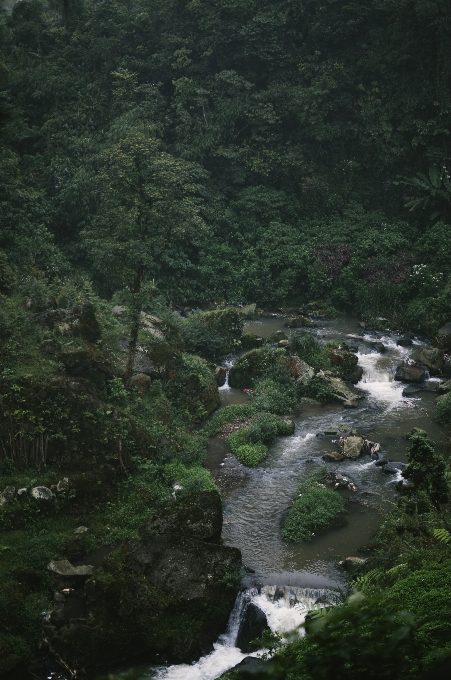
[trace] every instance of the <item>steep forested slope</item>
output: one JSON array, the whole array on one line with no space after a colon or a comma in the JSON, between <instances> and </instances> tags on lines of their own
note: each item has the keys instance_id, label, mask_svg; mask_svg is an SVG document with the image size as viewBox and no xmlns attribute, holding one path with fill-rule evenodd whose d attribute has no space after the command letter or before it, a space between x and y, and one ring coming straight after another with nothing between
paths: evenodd
<instances>
[{"instance_id":1,"label":"steep forested slope","mask_svg":"<svg viewBox=\"0 0 451 680\"><path fill-rule=\"evenodd\" d=\"M199 0L194 2L147 0L132 2L58 3L19 2L2 23L3 137L2 180L4 189L2 247L17 267L29 266L31 252L37 267L51 277L67 275L72 266L93 276L102 294L109 295L124 283L105 274L89 236L94 226L113 213L131 209L124 197L127 173L139 160L131 151L138 135L148 145L150 154L163 153L174 169L196 179L197 213L204 228L171 235L160 256L156 245L147 272L174 301L253 300L268 303L290 298L330 296L335 305L386 314L396 309L401 319L427 331L443 321L448 298L449 201L450 189L446 168L449 157L450 57L450 4L423 0L306 1ZM438 301L404 307L403 299L438 297ZM426 199L411 214L403 205L411 199ZM412 265L423 265L412 277Z\"/></svg>"}]
</instances>

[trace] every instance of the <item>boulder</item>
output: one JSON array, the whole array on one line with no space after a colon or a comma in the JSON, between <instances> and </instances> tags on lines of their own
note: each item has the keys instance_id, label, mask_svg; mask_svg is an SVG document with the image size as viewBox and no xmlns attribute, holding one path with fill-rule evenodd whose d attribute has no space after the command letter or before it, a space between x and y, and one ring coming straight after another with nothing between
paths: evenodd
<instances>
[{"instance_id":1,"label":"boulder","mask_svg":"<svg viewBox=\"0 0 451 680\"><path fill-rule=\"evenodd\" d=\"M252 320L259 319L261 315L261 310L257 308L256 303L252 303L237 309L238 315L243 319Z\"/></svg>"},{"instance_id":2,"label":"boulder","mask_svg":"<svg viewBox=\"0 0 451 680\"><path fill-rule=\"evenodd\" d=\"M287 432L289 428L289 435L293 435L295 431L295 425L294 421L288 418L283 418L282 416L281 420L285 424Z\"/></svg>"},{"instance_id":3,"label":"boulder","mask_svg":"<svg viewBox=\"0 0 451 680\"><path fill-rule=\"evenodd\" d=\"M118 317L124 317L127 313L127 309L126 307L117 305L112 308L111 312L113 316Z\"/></svg>"},{"instance_id":4,"label":"boulder","mask_svg":"<svg viewBox=\"0 0 451 680\"><path fill-rule=\"evenodd\" d=\"M133 387L141 394L145 394L148 391L151 384L151 377L143 373L137 373L131 377L130 384Z\"/></svg>"},{"instance_id":5,"label":"boulder","mask_svg":"<svg viewBox=\"0 0 451 680\"><path fill-rule=\"evenodd\" d=\"M278 330L269 336L268 340L273 343L277 343L283 340L288 340L288 337L283 330Z\"/></svg>"},{"instance_id":6,"label":"boulder","mask_svg":"<svg viewBox=\"0 0 451 680\"><path fill-rule=\"evenodd\" d=\"M194 538L198 540L213 542L219 542L223 521L221 500L218 491L212 490L191 495L159 510L158 514L151 516L141 530L143 536L175 534Z\"/></svg>"},{"instance_id":7,"label":"boulder","mask_svg":"<svg viewBox=\"0 0 451 680\"><path fill-rule=\"evenodd\" d=\"M347 402L356 402L364 397L356 393L339 378L335 377L327 372L320 371L316 376L321 378L331 389L333 393L333 397L342 403Z\"/></svg>"},{"instance_id":8,"label":"boulder","mask_svg":"<svg viewBox=\"0 0 451 680\"><path fill-rule=\"evenodd\" d=\"M17 494L18 498L26 496L28 492L26 487L25 489L25 487L23 488L18 489Z\"/></svg>"},{"instance_id":9,"label":"boulder","mask_svg":"<svg viewBox=\"0 0 451 680\"><path fill-rule=\"evenodd\" d=\"M342 403L344 408L357 408L358 406L358 402L355 400L344 400Z\"/></svg>"},{"instance_id":10,"label":"boulder","mask_svg":"<svg viewBox=\"0 0 451 680\"><path fill-rule=\"evenodd\" d=\"M411 346L414 343L412 342L413 336L410 334L404 334L397 339L397 345L405 347Z\"/></svg>"},{"instance_id":11,"label":"boulder","mask_svg":"<svg viewBox=\"0 0 451 680\"><path fill-rule=\"evenodd\" d=\"M14 486L7 486L1 494L6 501L6 502L10 502L15 499L16 491Z\"/></svg>"},{"instance_id":12,"label":"boulder","mask_svg":"<svg viewBox=\"0 0 451 680\"><path fill-rule=\"evenodd\" d=\"M289 345L290 344L288 339L284 339L279 341L277 346L283 348L287 348Z\"/></svg>"},{"instance_id":13,"label":"boulder","mask_svg":"<svg viewBox=\"0 0 451 680\"><path fill-rule=\"evenodd\" d=\"M223 366L216 366L215 371L215 379L218 386L219 387L223 386L225 384L227 375L227 369Z\"/></svg>"},{"instance_id":14,"label":"boulder","mask_svg":"<svg viewBox=\"0 0 451 680\"><path fill-rule=\"evenodd\" d=\"M241 662L230 669L225 673L220 676L218 680L221 678L225 678L229 677L229 674L237 672L240 674L239 678L240 677L246 677L252 678L252 675L256 673L263 673L267 676L267 672L265 672L267 664L261 658L249 656L244 658Z\"/></svg>"},{"instance_id":15,"label":"boulder","mask_svg":"<svg viewBox=\"0 0 451 680\"><path fill-rule=\"evenodd\" d=\"M378 342L373 342L371 343L371 347L375 350L380 353L385 353L386 349L385 345L381 342L377 341Z\"/></svg>"},{"instance_id":16,"label":"boulder","mask_svg":"<svg viewBox=\"0 0 451 680\"><path fill-rule=\"evenodd\" d=\"M33 487L31 491L31 496L35 499L41 501L47 501L52 499L53 495L52 491L48 488L43 486Z\"/></svg>"},{"instance_id":17,"label":"boulder","mask_svg":"<svg viewBox=\"0 0 451 680\"><path fill-rule=\"evenodd\" d=\"M263 348L254 349L239 357L235 363L231 368L229 374L229 384L232 387L247 388L253 387L255 381L267 374L270 370L279 366L283 368L286 363L286 355L284 349L277 349L269 347L261 347Z\"/></svg>"},{"instance_id":18,"label":"boulder","mask_svg":"<svg viewBox=\"0 0 451 680\"><path fill-rule=\"evenodd\" d=\"M344 378L346 380L352 383L352 384L356 384L361 381L361 380L363 376L363 369L362 367L357 365L351 370L345 373Z\"/></svg>"},{"instance_id":19,"label":"boulder","mask_svg":"<svg viewBox=\"0 0 451 680\"><path fill-rule=\"evenodd\" d=\"M391 462L391 461L386 463L386 464L381 467L382 471L387 474L397 474L403 470L407 467L407 463L395 462Z\"/></svg>"},{"instance_id":20,"label":"boulder","mask_svg":"<svg viewBox=\"0 0 451 680\"><path fill-rule=\"evenodd\" d=\"M82 535L89 531L89 529L88 528L84 526L79 526L74 532L75 535Z\"/></svg>"},{"instance_id":21,"label":"boulder","mask_svg":"<svg viewBox=\"0 0 451 680\"><path fill-rule=\"evenodd\" d=\"M35 315L36 322L48 329L51 330L57 329L62 335L69 336L80 337L91 343L97 342L101 336L101 332L100 327L96 318L94 306L90 302L81 304L68 309L60 309L48 310Z\"/></svg>"},{"instance_id":22,"label":"boulder","mask_svg":"<svg viewBox=\"0 0 451 680\"><path fill-rule=\"evenodd\" d=\"M409 397L419 393L422 391L422 388L415 384L411 384L409 385L403 389L402 395L406 397Z\"/></svg>"},{"instance_id":23,"label":"boulder","mask_svg":"<svg viewBox=\"0 0 451 680\"><path fill-rule=\"evenodd\" d=\"M58 492L62 492L68 490L69 488L69 478L65 477L57 483L56 489Z\"/></svg>"},{"instance_id":24,"label":"boulder","mask_svg":"<svg viewBox=\"0 0 451 680\"><path fill-rule=\"evenodd\" d=\"M289 328L312 327L316 327L316 324L309 319L303 315L299 315L297 316L289 317L285 323L285 326Z\"/></svg>"},{"instance_id":25,"label":"boulder","mask_svg":"<svg viewBox=\"0 0 451 680\"><path fill-rule=\"evenodd\" d=\"M425 369L421 366L409 360L404 362L397 367L395 374L394 379L399 381L419 383L425 381L427 373Z\"/></svg>"},{"instance_id":26,"label":"boulder","mask_svg":"<svg viewBox=\"0 0 451 680\"><path fill-rule=\"evenodd\" d=\"M339 562L338 565L343 569L349 572L355 572L360 570L365 564L367 560L363 558L358 557L350 556Z\"/></svg>"},{"instance_id":27,"label":"boulder","mask_svg":"<svg viewBox=\"0 0 451 680\"><path fill-rule=\"evenodd\" d=\"M364 440L363 437L355 436L350 436L345 439L343 446L343 453L346 458L357 458L361 455L364 444Z\"/></svg>"},{"instance_id":28,"label":"boulder","mask_svg":"<svg viewBox=\"0 0 451 680\"><path fill-rule=\"evenodd\" d=\"M91 565L74 566L67 560L61 560L57 561L52 561L48 563L47 568L51 575L58 580L84 581L94 573L94 567Z\"/></svg>"},{"instance_id":29,"label":"boulder","mask_svg":"<svg viewBox=\"0 0 451 680\"><path fill-rule=\"evenodd\" d=\"M440 328L437 334L437 343L439 348L447 351L451 351L451 322L447 322L442 328Z\"/></svg>"},{"instance_id":30,"label":"boulder","mask_svg":"<svg viewBox=\"0 0 451 680\"><path fill-rule=\"evenodd\" d=\"M255 348L262 347L264 343L264 339L261 337L253 333L248 332L241 335L241 345L243 349L248 350Z\"/></svg>"},{"instance_id":31,"label":"boulder","mask_svg":"<svg viewBox=\"0 0 451 680\"><path fill-rule=\"evenodd\" d=\"M314 369L305 362L295 355L288 357L287 362L289 371L291 375L295 378L296 382L304 385L308 383L314 375Z\"/></svg>"},{"instance_id":32,"label":"boulder","mask_svg":"<svg viewBox=\"0 0 451 680\"><path fill-rule=\"evenodd\" d=\"M432 349L422 349L418 359L419 362L428 368L431 375L441 375L444 362L444 351L438 348L434 348Z\"/></svg>"},{"instance_id":33,"label":"boulder","mask_svg":"<svg viewBox=\"0 0 451 680\"><path fill-rule=\"evenodd\" d=\"M235 644L242 652L246 653L254 651L255 647L249 643L255 640L261 639L265 631L270 631L265 613L259 607L250 601L245 606L241 619L239 628Z\"/></svg>"},{"instance_id":34,"label":"boulder","mask_svg":"<svg viewBox=\"0 0 451 680\"><path fill-rule=\"evenodd\" d=\"M339 462L345 459L345 457L342 453L338 452L332 452L328 453L325 453L322 457L324 461L329 462Z\"/></svg>"},{"instance_id":35,"label":"boulder","mask_svg":"<svg viewBox=\"0 0 451 680\"><path fill-rule=\"evenodd\" d=\"M446 381L439 384L438 389L438 394L443 395L448 394L451 390L451 379Z\"/></svg>"}]
</instances>

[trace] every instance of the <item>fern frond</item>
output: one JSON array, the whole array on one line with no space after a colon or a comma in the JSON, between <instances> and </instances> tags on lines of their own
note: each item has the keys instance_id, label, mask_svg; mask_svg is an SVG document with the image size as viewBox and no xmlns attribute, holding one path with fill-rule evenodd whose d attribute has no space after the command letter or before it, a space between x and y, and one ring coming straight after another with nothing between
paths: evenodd
<instances>
[{"instance_id":1,"label":"fern frond","mask_svg":"<svg viewBox=\"0 0 451 680\"><path fill-rule=\"evenodd\" d=\"M451 540L451 535L449 531L445 529L441 528L437 529L433 529L433 536L439 541L445 544L448 544Z\"/></svg>"}]
</instances>

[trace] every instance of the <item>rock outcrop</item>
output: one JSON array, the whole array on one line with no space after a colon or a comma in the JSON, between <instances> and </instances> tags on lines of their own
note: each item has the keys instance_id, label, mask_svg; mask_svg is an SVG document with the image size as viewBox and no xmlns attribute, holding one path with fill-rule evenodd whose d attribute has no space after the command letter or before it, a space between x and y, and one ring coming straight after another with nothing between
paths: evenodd
<instances>
[{"instance_id":1,"label":"rock outcrop","mask_svg":"<svg viewBox=\"0 0 451 680\"><path fill-rule=\"evenodd\" d=\"M121 548L107 557L102 566L85 584L86 609L90 612L88 619L74 620L60 628L51 643L71 667L79 668L136 656L146 657L149 661L190 662L211 651L219 634L224 631L237 594L241 564L241 555L239 550L221 544L222 510L219 494L215 491L199 493L171 504L149 519L141 529L139 538L124 543Z\"/></svg>"}]
</instances>

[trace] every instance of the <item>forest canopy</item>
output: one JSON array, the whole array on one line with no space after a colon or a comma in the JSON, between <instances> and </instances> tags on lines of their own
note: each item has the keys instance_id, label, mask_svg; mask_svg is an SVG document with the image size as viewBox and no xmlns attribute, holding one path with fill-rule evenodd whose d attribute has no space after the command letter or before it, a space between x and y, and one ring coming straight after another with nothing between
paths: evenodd
<instances>
[{"instance_id":1,"label":"forest canopy","mask_svg":"<svg viewBox=\"0 0 451 680\"><path fill-rule=\"evenodd\" d=\"M444 321L449 300L450 139L451 71L450 6L446 0L326 0L211 0L49 1L19 1L1 17L2 225L0 244L10 267L23 275L39 271L48 279L82 273L93 281L99 294L109 297L125 283L105 272L105 258L112 257L113 242L101 258L94 235L112 216L127 229L144 205L138 170L127 188L120 184L130 168L133 141L144 135L155 167L160 163L160 186L151 191L167 191L159 218L154 204L155 240L163 214L179 223L147 274L171 302L251 301L269 305L288 299L329 299L337 308L378 315L383 307L420 330L429 331ZM181 225L188 219L204 226L187 229ZM179 195L170 176L179 172Z\"/></svg>"}]
</instances>

